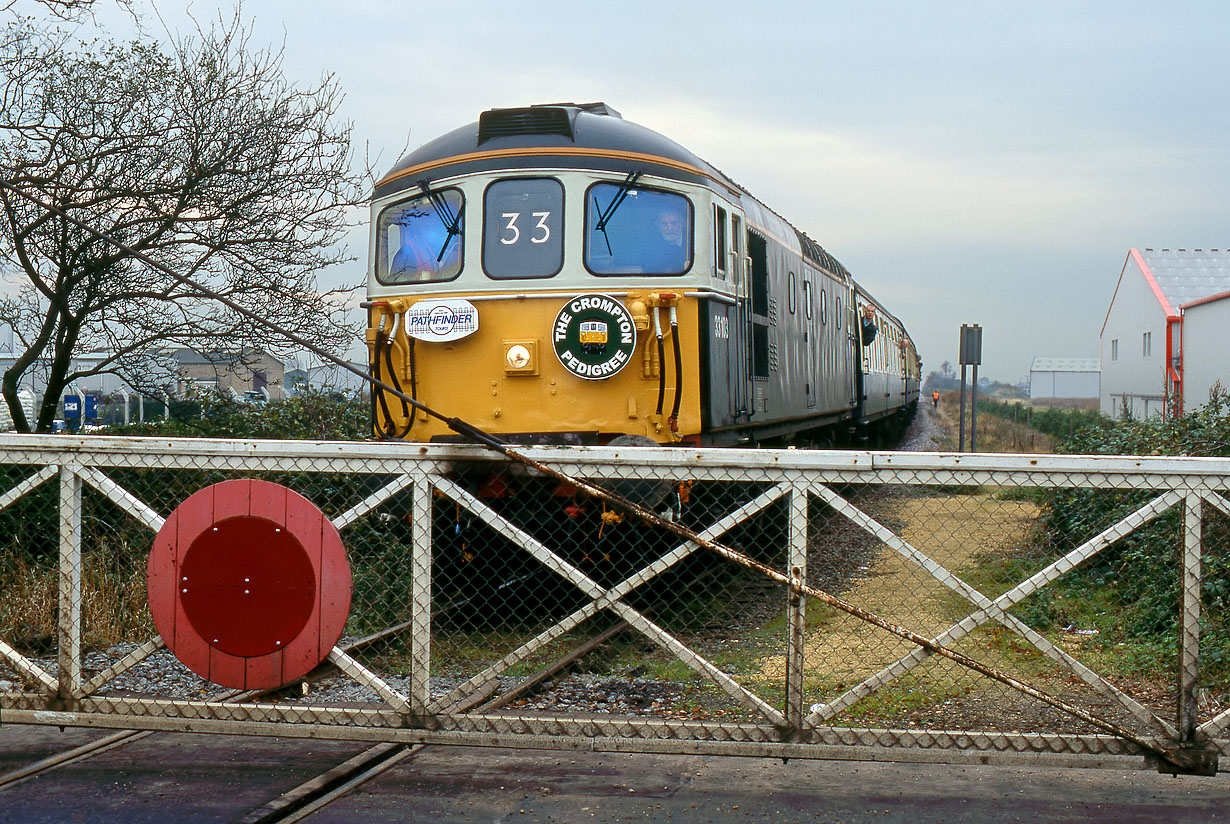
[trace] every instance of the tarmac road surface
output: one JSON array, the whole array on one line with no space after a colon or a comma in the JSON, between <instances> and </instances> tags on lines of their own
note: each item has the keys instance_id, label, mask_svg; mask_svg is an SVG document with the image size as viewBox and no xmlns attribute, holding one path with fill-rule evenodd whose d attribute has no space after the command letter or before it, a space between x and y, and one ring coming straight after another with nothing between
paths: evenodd
<instances>
[{"instance_id":1,"label":"tarmac road surface","mask_svg":"<svg viewBox=\"0 0 1230 824\"><path fill-rule=\"evenodd\" d=\"M803 761L695 756L633 755L497 749L429 747L306 819L311 822L628 822L885 822L1101 822L1230 822L1230 775L1178 778L1131 768L1125 770ZM162 733L0 790L0 822L173 822L177 824L233 821L365 748L355 743ZM13 726L0 726L0 775L107 733L99 731Z\"/></svg>"}]
</instances>

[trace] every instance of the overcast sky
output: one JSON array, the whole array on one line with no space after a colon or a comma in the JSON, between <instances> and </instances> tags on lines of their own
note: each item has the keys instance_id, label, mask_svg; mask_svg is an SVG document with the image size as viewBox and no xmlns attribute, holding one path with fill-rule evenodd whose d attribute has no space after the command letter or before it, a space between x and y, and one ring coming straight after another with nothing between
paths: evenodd
<instances>
[{"instance_id":1,"label":"overcast sky","mask_svg":"<svg viewBox=\"0 0 1230 824\"><path fill-rule=\"evenodd\" d=\"M388 168L401 152L475 119L484 109L546 102L603 100L633 120L675 139L716 166L823 245L908 326L929 371L957 358L958 330L963 322L984 326L982 375L1009 382L1026 379L1033 356L1098 357L1098 333L1129 248L1226 248L1230 174L1229 5L1220 0L1194 2L1042 0L986 2L830 2L826 0L555 2L439 2L435 0L247 0L242 13L254 22L257 43L284 44L287 74L304 84L332 72L347 96L341 113ZM159 0L165 25L182 29L186 3ZM232 5L196 2L192 14L207 21ZM119 18L107 9L101 19L114 26ZM361 265L347 276L361 281Z\"/></svg>"}]
</instances>

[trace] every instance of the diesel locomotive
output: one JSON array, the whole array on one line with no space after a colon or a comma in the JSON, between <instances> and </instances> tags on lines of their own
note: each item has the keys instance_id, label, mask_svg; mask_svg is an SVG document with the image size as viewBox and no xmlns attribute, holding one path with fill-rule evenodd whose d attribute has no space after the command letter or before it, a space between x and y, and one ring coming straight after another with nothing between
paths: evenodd
<instances>
[{"instance_id":1,"label":"diesel locomotive","mask_svg":"<svg viewBox=\"0 0 1230 824\"><path fill-rule=\"evenodd\" d=\"M433 409L446 411L510 443L578 444L635 443L710 445L826 445L898 432L917 406L921 362L904 325L828 252L714 167L674 141L627 120L605 103L497 108L409 153L375 185L372 203L367 339L372 373ZM387 392L373 392L373 422L378 435L425 442L454 440L455 433Z\"/></svg>"}]
</instances>

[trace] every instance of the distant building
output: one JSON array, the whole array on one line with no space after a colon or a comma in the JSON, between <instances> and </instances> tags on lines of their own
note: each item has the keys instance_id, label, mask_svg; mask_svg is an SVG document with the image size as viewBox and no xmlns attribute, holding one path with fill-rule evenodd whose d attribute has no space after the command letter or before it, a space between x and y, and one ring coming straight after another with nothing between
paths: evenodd
<instances>
[{"instance_id":1,"label":"distant building","mask_svg":"<svg viewBox=\"0 0 1230 824\"><path fill-rule=\"evenodd\" d=\"M307 388L332 392L350 393L366 391L369 385L366 379L355 374L353 370L357 370L365 375L369 372L368 364L346 361L353 369L349 370L339 365L330 363L304 367L298 367L287 370L285 380L288 393L293 394L300 388Z\"/></svg>"},{"instance_id":2,"label":"distant building","mask_svg":"<svg viewBox=\"0 0 1230 824\"><path fill-rule=\"evenodd\" d=\"M28 390L23 389L18 391L18 400L28 421L34 418L34 395ZM7 432L14 429L14 422L7 403L0 397L0 432Z\"/></svg>"},{"instance_id":3,"label":"distant building","mask_svg":"<svg viewBox=\"0 0 1230 824\"><path fill-rule=\"evenodd\" d=\"M65 418L63 404L65 397L76 396L76 403L81 404L83 396L95 399L92 403L102 403L95 407L101 420L104 411L103 406L111 401L115 402L114 421L128 422L131 416L139 420L146 420L145 397L114 372L103 371L73 380L61 393L56 417ZM18 386L27 421L34 424L37 408L46 393L51 362L47 357L35 359L20 378ZM113 358L108 353L94 352L75 355L70 362L69 373L104 368ZM6 404L0 398L0 432L12 427L12 415ZM9 351L0 350L0 373L12 367L17 357Z\"/></svg>"},{"instance_id":4,"label":"distant building","mask_svg":"<svg viewBox=\"0 0 1230 824\"><path fill-rule=\"evenodd\" d=\"M1100 388L1100 367L1098 358L1052 358L1036 357L1031 365L1029 385L1029 396L1034 399L1046 398L1085 399L1099 398Z\"/></svg>"},{"instance_id":5,"label":"distant building","mask_svg":"<svg viewBox=\"0 0 1230 824\"><path fill-rule=\"evenodd\" d=\"M115 393L136 393L125 381L113 372L100 372L74 381L65 389L66 394L109 395ZM19 388L26 389L41 398L47 388L47 377L52 362L45 357L39 357L26 369L19 382ZM108 353L92 352L74 355L70 363L69 372L74 372L97 369L112 358ZM16 355L11 352L0 349L0 373L10 368L16 363Z\"/></svg>"},{"instance_id":6,"label":"distant building","mask_svg":"<svg viewBox=\"0 0 1230 824\"><path fill-rule=\"evenodd\" d=\"M1204 353L1199 357L1184 358L1182 364L1183 393L1185 406L1191 409L1197 408L1206 402L1213 387L1220 384L1222 389L1230 392L1230 366L1227 362L1230 349L1226 339L1230 328L1230 291L1223 292L1182 304L1179 308L1182 315L1182 350L1191 353Z\"/></svg>"},{"instance_id":7,"label":"distant building","mask_svg":"<svg viewBox=\"0 0 1230 824\"><path fill-rule=\"evenodd\" d=\"M269 400L282 400L285 396L285 363L260 349L238 352L211 351L203 353L188 349L179 349L172 354L178 373L177 396L184 397L195 391L214 389L239 397L249 392L257 393Z\"/></svg>"},{"instance_id":8,"label":"distant building","mask_svg":"<svg viewBox=\"0 0 1230 824\"><path fill-rule=\"evenodd\" d=\"M326 388L334 391L353 392L359 392L366 391L369 387L369 382L363 377L338 365L330 364L325 364L308 369L309 379L312 385ZM363 375L369 374L368 364L347 361L353 369L357 369Z\"/></svg>"},{"instance_id":9,"label":"distant building","mask_svg":"<svg viewBox=\"0 0 1230 824\"><path fill-rule=\"evenodd\" d=\"M1200 407L1207 400L1209 388L1217 382L1230 387L1230 361L1226 357L1225 331L1230 317L1230 250L1129 250L1100 334L1101 375L1100 406L1104 414L1117 415L1124 411L1138 418L1171 414Z\"/></svg>"}]
</instances>

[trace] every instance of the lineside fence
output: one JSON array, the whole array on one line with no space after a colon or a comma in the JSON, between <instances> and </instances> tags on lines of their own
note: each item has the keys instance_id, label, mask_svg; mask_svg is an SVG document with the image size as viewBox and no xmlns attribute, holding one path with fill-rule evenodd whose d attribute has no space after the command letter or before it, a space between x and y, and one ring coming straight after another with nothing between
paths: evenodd
<instances>
[{"instance_id":1,"label":"lineside fence","mask_svg":"<svg viewBox=\"0 0 1230 824\"><path fill-rule=\"evenodd\" d=\"M657 511L673 528L651 523L477 447L0 435L0 722L420 743L818 758L1099 765L1133 763L1181 772L1214 773L1230 727L1230 459L971 455L847 451L525 448L525 455ZM156 540L178 565L238 504L186 531L185 501L196 492L238 478L289 487L323 514L323 529L340 533L348 575L338 641L292 666L292 641L320 632L327 619L302 604L338 588L338 572L316 563L317 579L261 564L284 538L248 541L206 570L199 557L175 602L173 652L155 626L145 585ZM185 667L180 658L227 672L227 690ZM248 588L223 581L230 565L266 576ZM254 495L243 515L265 513ZM216 590L195 589L207 571ZM169 520L186 539L167 537Z\"/></svg>"}]
</instances>

